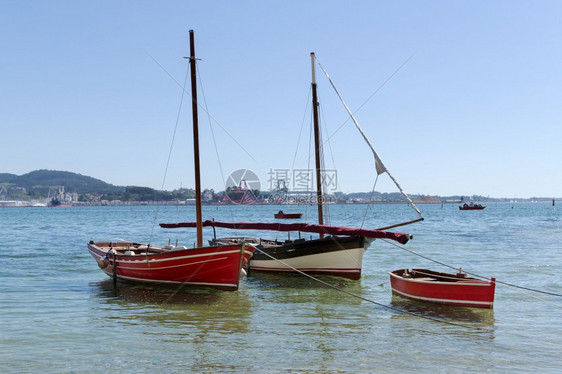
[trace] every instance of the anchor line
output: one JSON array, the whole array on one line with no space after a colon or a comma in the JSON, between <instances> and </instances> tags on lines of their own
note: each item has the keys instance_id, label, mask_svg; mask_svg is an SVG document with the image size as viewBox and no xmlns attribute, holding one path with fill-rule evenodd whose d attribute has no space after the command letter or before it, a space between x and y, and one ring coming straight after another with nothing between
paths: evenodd
<instances>
[{"instance_id":1,"label":"anchor line","mask_svg":"<svg viewBox=\"0 0 562 374\"><path fill-rule=\"evenodd\" d=\"M487 329L448 321L428 316L420 315L409 311L403 310L389 306L356 294L352 292L344 290L340 288L297 269L290 265L274 257L254 246L255 249L273 260L294 271L328 287L348 295L393 311L403 314L425 319L432 321L465 328L483 331L488 331Z\"/></svg>"},{"instance_id":2,"label":"anchor line","mask_svg":"<svg viewBox=\"0 0 562 374\"><path fill-rule=\"evenodd\" d=\"M458 271L458 268L444 263L430 258L413 251L390 241L386 239L381 239L384 241L398 248L408 252L416 256L423 258L427 260L441 265ZM562 297L562 294L555 293L547 291L539 290L517 285L499 280L495 279L495 283L504 285L506 286L524 290L558 297ZM488 277L482 276L465 270L464 272L475 277L483 279L491 279ZM539 299L545 301L547 300L541 299Z\"/></svg>"}]
</instances>

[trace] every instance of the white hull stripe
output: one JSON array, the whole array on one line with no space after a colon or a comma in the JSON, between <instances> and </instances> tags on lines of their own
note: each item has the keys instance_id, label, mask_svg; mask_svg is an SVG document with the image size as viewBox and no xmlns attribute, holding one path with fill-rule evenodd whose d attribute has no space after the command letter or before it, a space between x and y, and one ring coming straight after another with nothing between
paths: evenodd
<instances>
[{"instance_id":1,"label":"white hull stripe","mask_svg":"<svg viewBox=\"0 0 562 374\"><path fill-rule=\"evenodd\" d=\"M305 272L323 272L332 273L336 272L341 273L352 273L362 271L358 268L354 269L347 268L343 269L339 268L303 268L299 267L298 270ZM253 270L260 271L271 270L273 269L280 272L292 272L295 271L291 268L283 267L284 268L276 267L264 267L252 266L251 269Z\"/></svg>"},{"instance_id":2,"label":"white hull stripe","mask_svg":"<svg viewBox=\"0 0 562 374\"><path fill-rule=\"evenodd\" d=\"M150 258L155 255L148 255L148 261L151 263L173 261L189 258L203 257L210 256L224 256L225 254L240 253L240 250L233 250L231 251L223 251L215 253L207 254L188 255L179 257L171 257L160 259L154 259ZM118 259L117 263L130 263L147 262L147 256L143 255L134 255L134 259L128 259L124 260L122 259ZM101 257L105 257L105 251L103 255L101 255L93 250L89 250L91 254L99 258ZM247 254L251 253L245 251L246 255Z\"/></svg>"},{"instance_id":3,"label":"white hull stripe","mask_svg":"<svg viewBox=\"0 0 562 374\"><path fill-rule=\"evenodd\" d=\"M302 256L280 260L250 260L250 269L261 270L290 271L294 268L304 271L332 271L330 270L357 272L362 268L362 260L364 252L364 248L360 248L354 248L341 251Z\"/></svg>"},{"instance_id":4,"label":"white hull stripe","mask_svg":"<svg viewBox=\"0 0 562 374\"><path fill-rule=\"evenodd\" d=\"M142 270L142 271L157 270L167 269L197 265L219 261L227 260L227 257L223 257L221 258L215 258L210 260L204 261L200 261L168 266L160 266L156 267L151 265L156 261L149 261L150 266L141 268L134 266L127 266L135 263L139 263L146 264L146 261L117 261L117 266L119 269Z\"/></svg>"}]
</instances>

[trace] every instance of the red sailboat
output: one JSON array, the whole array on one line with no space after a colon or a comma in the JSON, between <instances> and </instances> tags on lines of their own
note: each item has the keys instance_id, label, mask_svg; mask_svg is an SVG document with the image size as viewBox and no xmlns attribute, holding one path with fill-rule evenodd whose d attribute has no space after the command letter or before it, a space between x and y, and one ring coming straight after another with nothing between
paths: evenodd
<instances>
[{"instance_id":1,"label":"red sailboat","mask_svg":"<svg viewBox=\"0 0 562 374\"><path fill-rule=\"evenodd\" d=\"M456 274L443 273L425 269L401 269L389 272L391 285L393 294L410 299L418 301L455 306L470 307L493 309L495 286L495 277L490 280L482 280L468 277L461 270Z\"/></svg>"},{"instance_id":2,"label":"red sailboat","mask_svg":"<svg viewBox=\"0 0 562 374\"><path fill-rule=\"evenodd\" d=\"M166 284L178 284L229 290L237 290L241 269L248 261L255 249L244 244L240 244L228 246L217 246L194 248L189 249L185 247L167 246L163 247L131 242L90 242L87 247L91 255L97 260L98 264L106 274L122 280L145 283Z\"/></svg>"},{"instance_id":3,"label":"red sailboat","mask_svg":"<svg viewBox=\"0 0 562 374\"><path fill-rule=\"evenodd\" d=\"M237 290L241 271L255 251L254 247L241 243L225 246L219 245L203 247L202 230L201 195L199 159L196 80L194 42L193 30L190 30L190 52L194 146L195 164L197 248L189 248L175 245L157 246L132 242L89 242L88 247L89 252L97 261L101 269L115 280L119 279L123 280L146 283L169 284L178 284L229 290Z\"/></svg>"}]
</instances>

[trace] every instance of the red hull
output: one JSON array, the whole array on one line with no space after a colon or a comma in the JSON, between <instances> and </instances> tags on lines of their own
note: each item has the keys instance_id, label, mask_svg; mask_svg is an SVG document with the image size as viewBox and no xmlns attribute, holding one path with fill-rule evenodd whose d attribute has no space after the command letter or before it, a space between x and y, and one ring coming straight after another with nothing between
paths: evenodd
<instances>
[{"instance_id":1,"label":"red hull","mask_svg":"<svg viewBox=\"0 0 562 374\"><path fill-rule=\"evenodd\" d=\"M407 271L409 269L400 269L389 273L393 294L410 299L425 302L457 306L493 309L495 286L495 277L490 281L463 277L458 277L454 274L440 273L424 269L414 269ZM409 274L405 277L403 276L405 272Z\"/></svg>"},{"instance_id":2,"label":"red hull","mask_svg":"<svg viewBox=\"0 0 562 374\"><path fill-rule=\"evenodd\" d=\"M275 213L274 216L275 219L298 219L302 217L302 213Z\"/></svg>"},{"instance_id":3,"label":"red hull","mask_svg":"<svg viewBox=\"0 0 562 374\"><path fill-rule=\"evenodd\" d=\"M89 251L105 273L112 277L114 273L114 255L117 259L116 274L118 279L145 283L166 284L178 284L214 288L226 290L238 290L240 271L247 263L255 250L253 246L246 246L242 251L242 245L219 246L189 249L168 249L161 247L151 246L147 255L145 244L122 242L113 243L103 242L94 243L90 242L88 246ZM118 251L116 256L109 250Z\"/></svg>"}]
</instances>

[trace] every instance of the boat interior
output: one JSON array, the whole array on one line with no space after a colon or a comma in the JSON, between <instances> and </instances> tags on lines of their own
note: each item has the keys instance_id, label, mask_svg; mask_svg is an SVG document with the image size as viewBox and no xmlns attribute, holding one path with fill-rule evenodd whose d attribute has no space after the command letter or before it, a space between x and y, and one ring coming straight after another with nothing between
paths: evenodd
<instances>
[{"instance_id":1,"label":"boat interior","mask_svg":"<svg viewBox=\"0 0 562 374\"><path fill-rule=\"evenodd\" d=\"M428 281L451 282L456 282L460 280L476 280L476 279L467 277L466 273L462 273L462 267L457 274L453 274L438 272L426 269L402 269L391 272L406 279L413 279L421 281Z\"/></svg>"},{"instance_id":2,"label":"boat interior","mask_svg":"<svg viewBox=\"0 0 562 374\"><path fill-rule=\"evenodd\" d=\"M96 246L100 249L105 252L112 250L116 252L121 255L145 255L148 253L164 253L169 252L175 250L184 250L188 248L184 246L174 246L169 244L163 247L159 246L154 246L146 244L131 242L99 242L97 243L91 242L89 243Z\"/></svg>"}]
</instances>

